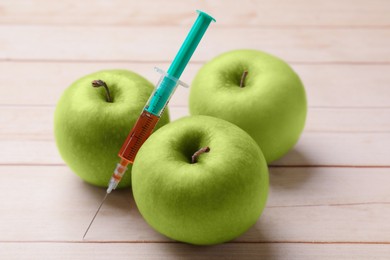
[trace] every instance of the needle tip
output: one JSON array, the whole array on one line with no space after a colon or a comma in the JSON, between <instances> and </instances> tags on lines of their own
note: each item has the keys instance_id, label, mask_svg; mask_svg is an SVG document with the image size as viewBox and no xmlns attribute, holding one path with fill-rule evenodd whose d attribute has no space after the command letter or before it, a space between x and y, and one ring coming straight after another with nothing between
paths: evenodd
<instances>
[{"instance_id":1,"label":"needle tip","mask_svg":"<svg viewBox=\"0 0 390 260\"><path fill-rule=\"evenodd\" d=\"M84 234L83 239L84 240L91 226L100 210L103 204L107 198L107 197L109 193L106 193L97 210L95 214L87 228Z\"/></svg>"}]
</instances>

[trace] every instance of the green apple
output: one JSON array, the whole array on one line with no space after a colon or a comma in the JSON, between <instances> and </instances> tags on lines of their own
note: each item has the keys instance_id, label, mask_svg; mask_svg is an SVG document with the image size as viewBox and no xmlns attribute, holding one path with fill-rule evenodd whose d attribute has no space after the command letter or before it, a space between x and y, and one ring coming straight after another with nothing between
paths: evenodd
<instances>
[{"instance_id":1,"label":"green apple","mask_svg":"<svg viewBox=\"0 0 390 260\"><path fill-rule=\"evenodd\" d=\"M135 200L141 214L152 227L161 233L173 239L191 244L204 245L216 244L231 240L242 234L256 222L265 206L268 190L268 169L261 151L255 141L244 131L233 124L221 119L205 116L194 116L183 118L164 126L156 132L146 141L137 154L133 167L132 180L132 187Z\"/></svg>"},{"instance_id":2,"label":"green apple","mask_svg":"<svg viewBox=\"0 0 390 260\"><path fill-rule=\"evenodd\" d=\"M65 90L56 107L54 119L54 130L57 147L63 159L75 173L88 183L102 187L106 187L116 165L119 161L118 153L128 134L136 121L154 88L150 82L136 73L124 70L109 70L93 73L78 80ZM131 185L131 165L118 187L127 187ZM158 128L169 122L168 112L166 110L156 128ZM100 85L105 82L110 96L104 87L94 88L91 83L96 80L100 80ZM95 82L94 86L100 86Z\"/></svg>"},{"instance_id":3,"label":"green apple","mask_svg":"<svg viewBox=\"0 0 390 260\"><path fill-rule=\"evenodd\" d=\"M276 57L266 53L254 50L235 50L223 54L215 58L203 66L197 74L192 84L189 101L190 115L207 115L221 118L235 124L250 134L260 147L268 163L278 159L290 150L296 143L304 127L307 109L305 90L299 77L288 64Z\"/></svg>"}]
</instances>

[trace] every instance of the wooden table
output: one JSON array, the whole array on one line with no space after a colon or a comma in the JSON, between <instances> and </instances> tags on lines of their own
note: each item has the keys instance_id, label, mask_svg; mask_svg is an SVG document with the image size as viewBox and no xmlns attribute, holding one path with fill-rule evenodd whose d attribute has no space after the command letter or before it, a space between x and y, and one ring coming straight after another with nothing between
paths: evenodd
<instances>
[{"instance_id":1,"label":"wooden table","mask_svg":"<svg viewBox=\"0 0 390 260\"><path fill-rule=\"evenodd\" d=\"M326 259L390 259L390 0L362 0L228 1L173 0L169 1L132 1L126 0L98 1L0 0L0 153L0 259ZM191 83L199 67L218 54L231 49L252 48L270 52L288 61L301 77L306 87L309 105L306 128L295 148L283 158L270 166L270 193L267 207L256 225L244 235L229 243L211 247L197 247L172 241L152 230L139 215L130 190L116 191L104 206L84 242L81 237L105 191L85 184L64 164L57 151L53 136L53 113L57 101L66 87L79 77L101 69L120 68L134 70L155 83L158 77L152 67L167 68L196 17L195 8L207 11L216 17L218 23L211 25L181 80ZM173 120L188 114L187 105L188 89L180 88L169 105Z\"/></svg>"}]
</instances>

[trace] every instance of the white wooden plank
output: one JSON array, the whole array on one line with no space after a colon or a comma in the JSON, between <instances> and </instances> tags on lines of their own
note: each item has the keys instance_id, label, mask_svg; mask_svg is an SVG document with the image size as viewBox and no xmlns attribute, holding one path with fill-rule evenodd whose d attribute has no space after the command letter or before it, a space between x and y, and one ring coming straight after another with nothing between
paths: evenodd
<instances>
[{"instance_id":1,"label":"white wooden plank","mask_svg":"<svg viewBox=\"0 0 390 260\"><path fill-rule=\"evenodd\" d=\"M124 259L188 259L198 260L209 259L240 259L244 260L255 259L323 260L327 259L364 260L387 260L390 253L390 245L342 244L226 244L210 247L197 247L184 244L174 243L146 243L148 244L118 243L98 244L88 243L0 243L0 255L5 259L11 260L16 259L20 260L25 259L76 259L115 259L119 260Z\"/></svg>"},{"instance_id":2,"label":"white wooden plank","mask_svg":"<svg viewBox=\"0 0 390 260\"><path fill-rule=\"evenodd\" d=\"M371 26L388 26L390 22L388 14L390 10L389 2L385 0L366 1L362 0L324 1L317 0L311 1L302 0L288 1L273 1L259 0L255 1L245 0L238 1L226 0L222 2L214 1L201 1L191 0L183 1L175 0L167 2L155 1L128 1L124 0L96 1L91 0L76 2L69 0L57 2L42 0L27 1L19 0L3 0L0 4L1 11L0 24L39 24L62 25L66 24L97 25L113 25L117 26L130 25L145 25L149 26L174 25L190 25L194 17L193 11L199 9L207 11L215 17L220 25L235 26Z\"/></svg>"},{"instance_id":3,"label":"white wooden plank","mask_svg":"<svg viewBox=\"0 0 390 260\"><path fill-rule=\"evenodd\" d=\"M390 166L390 152L389 109L314 109L309 111L307 126L296 147L280 160L276 161L271 165L298 165L302 166L319 165L361 166L374 165ZM0 110L0 143L2 147L0 151L0 164L63 164L54 142L53 131L53 121L54 107L6 107ZM188 114L187 107L171 107L171 118L174 120ZM363 115L366 119L364 124L360 124Z\"/></svg>"},{"instance_id":4,"label":"white wooden plank","mask_svg":"<svg viewBox=\"0 0 390 260\"><path fill-rule=\"evenodd\" d=\"M108 61L112 60L125 61L168 61L172 60L189 29L182 27L153 27L147 28L139 26L135 27L64 26L59 29L53 26L20 26L0 25L0 60L61 60ZM386 28L369 29L365 28L325 28L320 30L311 28L306 29L288 28L234 28L214 27L209 30L192 58L193 61L206 61L218 54L229 50L246 48L261 49L281 57L288 61L311 62L369 62L386 63L390 62L390 29Z\"/></svg>"},{"instance_id":5,"label":"white wooden plank","mask_svg":"<svg viewBox=\"0 0 390 260\"><path fill-rule=\"evenodd\" d=\"M390 133L390 108L376 109L361 109L355 108L351 109L335 108L309 108L304 132L318 132L351 133ZM3 106L0 110L0 137L4 139L6 138L17 139L53 140L53 120L55 107L7 106ZM169 106L171 121L189 115L188 107ZM364 118L364 124L362 124L362 118Z\"/></svg>"},{"instance_id":6,"label":"white wooden plank","mask_svg":"<svg viewBox=\"0 0 390 260\"><path fill-rule=\"evenodd\" d=\"M373 242L390 242L390 224L387 217L390 213L390 193L387 187L390 180L389 169L373 169L293 168L271 168L271 188L267 206L262 216L254 227L235 241L248 242ZM65 166L0 166L0 182L7 185L3 185L3 193L8 195L0 198L0 242L9 241L81 241L82 235L105 191L101 188L96 188L84 183ZM106 202L90 231L87 238L88 241L171 241L152 230L140 216L129 190L121 190L113 193Z\"/></svg>"},{"instance_id":7,"label":"white wooden plank","mask_svg":"<svg viewBox=\"0 0 390 260\"><path fill-rule=\"evenodd\" d=\"M305 130L305 132L385 132L390 133L390 108L367 108L369 109L361 108L310 108L309 106Z\"/></svg>"},{"instance_id":8,"label":"white wooden plank","mask_svg":"<svg viewBox=\"0 0 390 260\"><path fill-rule=\"evenodd\" d=\"M296 146L282 158L272 163L272 165L303 165L324 166L328 165L333 166L390 166L390 133L307 133L303 133Z\"/></svg>"},{"instance_id":9,"label":"white wooden plank","mask_svg":"<svg viewBox=\"0 0 390 260\"><path fill-rule=\"evenodd\" d=\"M142 75L155 84L159 76L153 69L154 65L166 70L170 63L152 62L148 63L120 62L83 63L71 62L67 63L55 62L0 62L0 91L7 94L0 95L0 104L19 105L55 105L66 87L78 78L99 70L120 68L134 71ZM300 76L306 88L309 106L332 107L389 107L390 94L388 90L390 82L390 65L336 65L332 64L314 65L297 64L293 62L292 66ZM186 106L188 102L189 89L178 88L170 103L171 105ZM189 85L203 64L190 63L180 79Z\"/></svg>"},{"instance_id":10,"label":"white wooden plank","mask_svg":"<svg viewBox=\"0 0 390 260\"><path fill-rule=\"evenodd\" d=\"M270 193L267 206L270 208L287 207L294 207L317 206L332 207L354 205L386 204L390 203L390 192L388 188L388 180L390 172L390 168L326 168L322 167L316 168L276 168L270 167Z\"/></svg>"},{"instance_id":11,"label":"white wooden plank","mask_svg":"<svg viewBox=\"0 0 390 260\"><path fill-rule=\"evenodd\" d=\"M338 133L304 132L301 136L296 146L282 158L272 163L273 166L375 166L390 166L390 133ZM38 139L10 138L0 139L0 164L32 164L34 165L47 164L55 165L64 163L58 153L54 140Z\"/></svg>"}]
</instances>

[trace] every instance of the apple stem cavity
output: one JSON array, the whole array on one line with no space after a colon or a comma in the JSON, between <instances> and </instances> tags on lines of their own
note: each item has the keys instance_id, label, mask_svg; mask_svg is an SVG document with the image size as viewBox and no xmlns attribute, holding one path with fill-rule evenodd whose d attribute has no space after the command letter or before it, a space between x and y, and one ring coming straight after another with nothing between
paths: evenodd
<instances>
[{"instance_id":1,"label":"apple stem cavity","mask_svg":"<svg viewBox=\"0 0 390 260\"><path fill-rule=\"evenodd\" d=\"M242 75L240 83L240 88L243 88L244 87L244 83L247 75L248 75L248 71L245 70Z\"/></svg>"},{"instance_id":2,"label":"apple stem cavity","mask_svg":"<svg viewBox=\"0 0 390 260\"><path fill-rule=\"evenodd\" d=\"M191 159L191 163L193 164L197 162L197 160L198 156L199 156L204 153L208 153L210 150L210 148L208 147L204 147L200 149L193 154Z\"/></svg>"},{"instance_id":3,"label":"apple stem cavity","mask_svg":"<svg viewBox=\"0 0 390 260\"><path fill-rule=\"evenodd\" d=\"M100 80L96 80L92 81L92 86L96 88L99 87L104 87L104 88L106 92L106 101L111 103L113 102L111 97L109 89L107 85L104 81Z\"/></svg>"}]
</instances>

